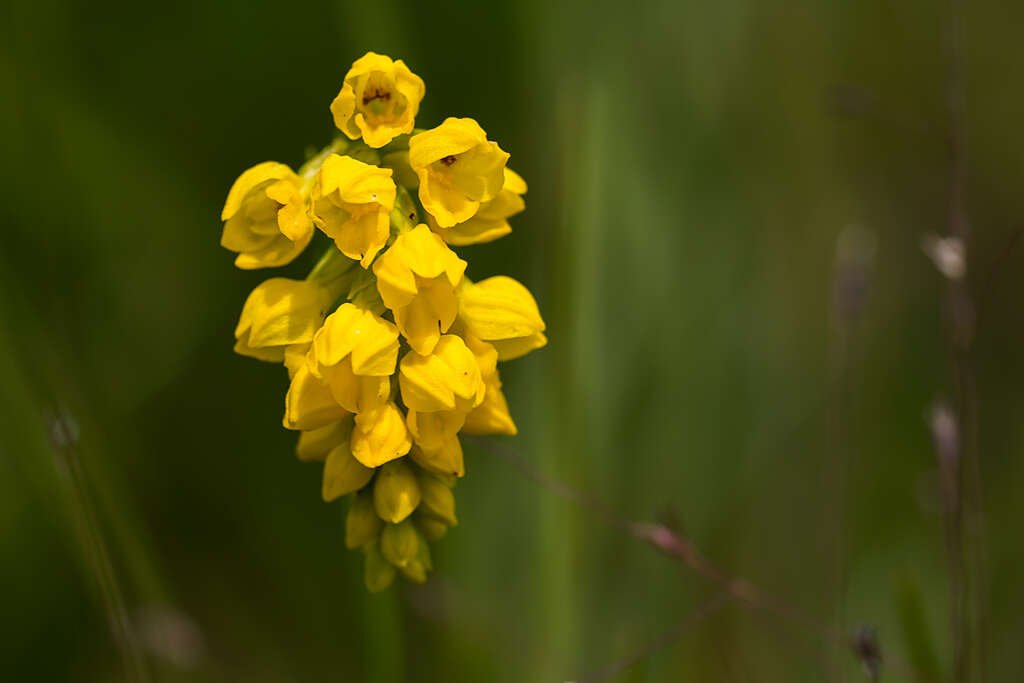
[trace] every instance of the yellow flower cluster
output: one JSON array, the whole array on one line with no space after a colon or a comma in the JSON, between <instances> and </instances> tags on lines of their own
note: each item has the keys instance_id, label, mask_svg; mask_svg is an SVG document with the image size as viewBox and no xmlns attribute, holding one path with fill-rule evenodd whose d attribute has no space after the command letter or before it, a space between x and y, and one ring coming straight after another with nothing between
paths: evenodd
<instances>
[{"instance_id":1,"label":"yellow flower cluster","mask_svg":"<svg viewBox=\"0 0 1024 683\"><path fill-rule=\"evenodd\" d=\"M369 52L353 64L330 108L337 127L343 134L296 172L281 163L265 162L245 171L231 187L223 212L222 246L238 254L235 265L244 269L283 266L298 257L319 229L331 242L307 279L272 278L257 286L246 300L235 333L236 353L285 365L290 379L283 421L285 428L300 431L296 453L302 461L323 461L322 498L327 501L350 496L344 543L365 554L365 583L372 592L385 589L399 573L410 581L423 582L432 565L427 541L437 540L457 521L452 486L465 470L459 434L516 434L496 365L545 345L545 326L531 293L520 283L503 275L472 283L465 275L467 263L450 248L492 241L510 232L508 218L524 209L525 181L506 166L508 156L472 118L449 118L430 131L413 128L425 85L402 61Z\"/></svg>"}]
</instances>

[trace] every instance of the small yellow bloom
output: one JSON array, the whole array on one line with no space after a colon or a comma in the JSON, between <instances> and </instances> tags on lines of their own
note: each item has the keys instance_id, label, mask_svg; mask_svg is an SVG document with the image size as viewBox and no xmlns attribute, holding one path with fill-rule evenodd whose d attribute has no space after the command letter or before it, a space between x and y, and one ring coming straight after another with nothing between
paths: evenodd
<instances>
[{"instance_id":1,"label":"small yellow bloom","mask_svg":"<svg viewBox=\"0 0 1024 683\"><path fill-rule=\"evenodd\" d=\"M302 364L295 371L285 399L285 413L283 423L286 429L308 431L324 427L349 415L349 412L337 403L330 389L324 382L312 375L307 365Z\"/></svg>"},{"instance_id":2,"label":"small yellow bloom","mask_svg":"<svg viewBox=\"0 0 1024 683\"><path fill-rule=\"evenodd\" d=\"M308 357L308 366L313 376L326 382L337 403L350 412L357 413L383 405L391 394L390 376L394 371L398 350L398 332L395 325L351 303L345 303L329 316L314 337Z\"/></svg>"},{"instance_id":3,"label":"small yellow bloom","mask_svg":"<svg viewBox=\"0 0 1024 683\"><path fill-rule=\"evenodd\" d=\"M354 495L346 519L346 530L345 543L347 548L354 549L363 546L376 539L383 525L374 508L372 492L367 488Z\"/></svg>"},{"instance_id":4,"label":"small yellow bloom","mask_svg":"<svg viewBox=\"0 0 1024 683\"><path fill-rule=\"evenodd\" d=\"M517 358L546 344L547 340L543 333L545 326L533 297L527 288L512 278L497 275L474 284L465 283L459 293L459 315L470 333L481 339L490 343L497 349L498 359L503 361Z\"/></svg>"},{"instance_id":5,"label":"small yellow bloom","mask_svg":"<svg viewBox=\"0 0 1024 683\"><path fill-rule=\"evenodd\" d=\"M496 373L486 381L486 394L483 402L467 415L461 431L466 434L487 435L494 434L517 435L517 428L511 416L506 399L501 389L502 384L499 377Z\"/></svg>"},{"instance_id":6,"label":"small yellow bloom","mask_svg":"<svg viewBox=\"0 0 1024 683\"><path fill-rule=\"evenodd\" d=\"M334 241L339 250L349 258L360 261L363 267L367 268L388 239L390 228L390 214L395 205L396 191L391 170L367 164L347 156L332 154L324 162L314 181L311 196L311 215L315 224Z\"/></svg>"},{"instance_id":7,"label":"small yellow bloom","mask_svg":"<svg viewBox=\"0 0 1024 683\"><path fill-rule=\"evenodd\" d=\"M312 236L312 227L301 192L302 181L288 166L275 162L264 162L245 171L231 187L221 217L225 223L221 240L222 246L239 254L234 262L237 267L247 269L281 266L291 262L308 244Z\"/></svg>"},{"instance_id":8,"label":"small yellow bloom","mask_svg":"<svg viewBox=\"0 0 1024 683\"><path fill-rule=\"evenodd\" d=\"M311 281L282 278L273 278L258 285L247 298L235 330L236 344L234 348L236 353L271 362L283 362L286 346L309 343L322 323L331 298L329 291Z\"/></svg>"},{"instance_id":9,"label":"small yellow bloom","mask_svg":"<svg viewBox=\"0 0 1024 683\"><path fill-rule=\"evenodd\" d=\"M376 467L405 455L410 450L412 443L408 428L398 407L391 401L381 406L363 411L356 415L351 444L352 454L359 462L368 467Z\"/></svg>"},{"instance_id":10,"label":"small yellow bloom","mask_svg":"<svg viewBox=\"0 0 1024 683\"><path fill-rule=\"evenodd\" d=\"M511 229L507 219L525 210L525 203L522 196L527 190L526 182L517 174L506 166L504 170L504 184L500 193L492 200L482 203L476 213L467 220L447 229L441 228L432 215L427 215L428 225L450 245L461 246L491 242L510 233Z\"/></svg>"},{"instance_id":11,"label":"small yellow bloom","mask_svg":"<svg viewBox=\"0 0 1024 683\"><path fill-rule=\"evenodd\" d=\"M412 469L404 460L396 460L385 465L379 470L373 486L374 506L378 516L384 521L397 524L406 519L420 503L421 495L419 485Z\"/></svg>"},{"instance_id":12,"label":"small yellow bloom","mask_svg":"<svg viewBox=\"0 0 1024 683\"><path fill-rule=\"evenodd\" d=\"M387 56L369 52L355 62L345 77L341 91L330 106L335 125L351 139L355 140L361 137L368 146L375 148L383 147L395 137L412 131L420 103L425 93L425 87L422 79L412 73L402 60L393 61Z\"/></svg>"},{"instance_id":13,"label":"small yellow bloom","mask_svg":"<svg viewBox=\"0 0 1024 683\"><path fill-rule=\"evenodd\" d=\"M502 383L497 369L498 353L493 345L479 339L465 330L460 329L467 346L475 355L486 389L485 397L482 403L471 410L467 416L461 431L468 434L495 434L516 435L517 429L508 409L507 401L501 389Z\"/></svg>"},{"instance_id":14,"label":"small yellow bloom","mask_svg":"<svg viewBox=\"0 0 1024 683\"><path fill-rule=\"evenodd\" d=\"M483 203L494 199L502 189L504 178L503 170L509 157L495 142L488 141L485 132L473 119L448 117L440 126L411 137L409 152L410 165L420 178L419 197L425 209L432 214L441 228L449 228L472 217Z\"/></svg>"},{"instance_id":15,"label":"small yellow bloom","mask_svg":"<svg viewBox=\"0 0 1024 683\"><path fill-rule=\"evenodd\" d=\"M450 411L469 411L484 401L485 388L476 357L460 337L453 335L442 335L431 354L422 355L413 350L402 358L399 371L399 382L403 401L409 409L419 412Z\"/></svg>"},{"instance_id":16,"label":"small yellow bloom","mask_svg":"<svg viewBox=\"0 0 1024 683\"><path fill-rule=\"evenodd\" d=\"M467 347L473 354L477 363L481 376L485 381L497 371L498 353L494 345L484 341L469 332L463 320L459 320L453 327L452 332L462 338Z\"/></svg>"},{"instance_id":17,"label":"small yellow bloom","mask_svg":"<svg viewBox=\"0 0 1024 683\"><path fill-rule=\"evenodd\" d=\"M459 258L423 223L409 231L399 236L388 250L374 263L373 271L377 278L378 290L385 305L393 311L396 324L413 349L424 355L431 353L443 333L448 331L455 319L458 311L455 289L461 282L467 263Z\"/></svg>"},{"instance_id":18,"label":"small yellow bloom","mask_svg":"<svg viewBox=\"0 0 1024 683\"><path fill-rule=\"evenodd\" d=\"M316 429L301 432L296 449L296 453L299 459L305 462L311 462L324 460L333 448L344 443L348 443L352 429L352 420L347 418Z\"/></svg>"}]
</instances>

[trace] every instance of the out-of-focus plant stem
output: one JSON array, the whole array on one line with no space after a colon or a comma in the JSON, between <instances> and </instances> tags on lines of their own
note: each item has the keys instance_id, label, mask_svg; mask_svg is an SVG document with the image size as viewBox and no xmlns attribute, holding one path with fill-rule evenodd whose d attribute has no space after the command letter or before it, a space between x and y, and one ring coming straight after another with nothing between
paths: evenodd
<instances>
[{"instance_id":1,"label":"out-of-focus plant stem","mask_svg":"<svg viewBox=\"0 0 1024 683\"><path fill-rule=\"evenodd\" d=\"M559 497L584 507L602 522L652 546L719 587L723 594L743 606L768 613L801 627L816 638L828 644L837 644L861 657L856 641L830 623L819 622L799 608L762 590L747 580L736 577L720 569L703 555L697 546L681 533L664 524L634 521L622 516L596 497L565 483L547 476L536 469L514 449L500 442L479 437L466 437L467 443L474 443L483 450L504 460L520 471L525 477ZM907 666L901 659L895 659L895 668L902 672Z\"/></svg>"},{"instance_id":2,"label":"out-of-focus plant stem","mask_svg":"<svg viewBox=\"0 0 1024 683\"><path fill-rule=\"evenodd\" d=\"M980 465L976 376L972 355L972 346L976 329L976 311L966 277L948 277L947 282L947 325L957 396L956 411L961 432L961 453L957 460L957 500L948 506L952 516L950 521L951 615L953 634L954 664L953 681L969 681L973 654L976 658L980 680L984 680L984 648L986 628L984 509L984 501ZM965 262L969 264L971 229L968 208L968 154L966 122L965 66L962 6L959 0L948 0L948 66L947 97L949 164L949 235L960 242L965 254ZM977 618L977 642L972 646L971 638L972 602ZM968 552L973 555L973 567L968 566Z\"/></svg>"},{"instance_id":3,"label":"out-of-focus plant stem","mask_svg":"<svg viewBox=\"0 0 1024 683\"><path fill-rule=\"evenodd\" d=\"M665 648L691 629L719 610L727 601L729 596L724 592L719 592L699 605L669 629L653 640L629 656L602 669L570 683L599 683L610 679Z\"/></svg>"},{"instance_id":4,"label":"out-of-focus plant stem","mask_svg":"<svg viewBox=\"0 0 1024 683\"><path fill-rule=\"evenodd\" d=\"M109 625L122 659L126 681L149 682L150 678L143 653L127 611L123 592L112 563L88 488L87 481L75 448L76 437L74 424L67 415L59 412L54 414L51 425L51 442L59 464L63 466L66 477L68 494L83 548L92 567Z\"/></svg>"}]
</instances>

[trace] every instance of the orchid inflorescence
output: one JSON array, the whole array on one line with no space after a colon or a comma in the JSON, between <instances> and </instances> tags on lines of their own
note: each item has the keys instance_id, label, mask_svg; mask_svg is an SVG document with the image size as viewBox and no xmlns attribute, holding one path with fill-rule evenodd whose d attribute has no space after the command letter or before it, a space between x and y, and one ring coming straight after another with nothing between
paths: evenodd
<instances>
[{"instance_id":1,"label":"orchid inflorescence","mask_svg":"<svg viewBox=\"0 0 1024 683\"><path fill-rule=\"evenodd\" d=\"M327 501L350 496L344 543L365 553L365 583L372 592L385 589L400 572L408 581L423 582L432 565L427 541L440 539L457 522L452 488L465 469L459 434L515 434L496 363L516 358L546 344L545 326L531 293L520 283L503 275L472 283L465 275L467 264L451 248L492 241L511 232L507 218L524 210L525 181L506 166L508 156L472 118L449 118L430 131L413 128L426 87L403 62L370 52L354 63L330 107L336 127L343 133L296 172L284 164L266 161L245 171L231 187L223 212L222 246L237 253L235 266L251 269L288 265L309 245L317 229L333 241L305 280L274 277L257 286L246 300L235 332L237 353L286 366L291 381L285 400L284 427L300 432L296 453L302 461L323 461L322 498Z\"/></svg>"}]
</instances>

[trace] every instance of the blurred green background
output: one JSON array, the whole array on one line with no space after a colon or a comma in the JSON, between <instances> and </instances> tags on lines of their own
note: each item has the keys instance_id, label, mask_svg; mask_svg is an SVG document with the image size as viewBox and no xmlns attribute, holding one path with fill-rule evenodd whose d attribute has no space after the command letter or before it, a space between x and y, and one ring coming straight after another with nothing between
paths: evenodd
<instances>
[{"instance_id":1,"label":"blurred green background","mask_svg":"<svg viewBox=\"0 0 1024 683\"><path fill-rule=\"evenodd\" d=\"M537 469L587 491L631 519L674 519L713 562L803 611L811 625L728 603L613 681L862 681L858 663L820 628L876 627L888 680L945 681L952 667L949 587L936 459L926 419L935 400L956 400L943 319L945 284L920 247L923 235L947 231L946 4L929 2L478 2L78 2L5 2L0 30L0 137L3 141L0 267L0 561L2 678L45 681L565 681L600 671L648 644L716 593L716 587L527 479L478 445L467 447L467 476L456 488L460 525L433 549L437 570L429 584L370 595L363 589L361 556L343 548L343 506L320 501L319 468L293 458L294 436L280 427L285 373L231 353L233 328L246 293L268 274L233 269L233 255L219 247L219 213L229 186L242 169L269 158L296 166L334 134L328 108L350 63L369 49L404 59L428 84L419 126L457 115L476 117L530 184L526 210L503 241L461 250L473 279L508 273L533 289L548 324L549 346L502 370L520 436L507 442ZM981 300L975 348L987 556L977 585L987 602L983 655L989 680L1010 680L1024 669L1021 522L1024 518L1023 248L1005 247L1024 216L1024 173L1023 4L972 2L965 17L972 241L969 283ZM836 283L866 284L861 315L844 314ZM859 265L836 257L851 240L872 258ZM315 256L308 253L284 272L302 274ZM837 115L835 93L862 115Z\"/></svg>"}]
</instances>

